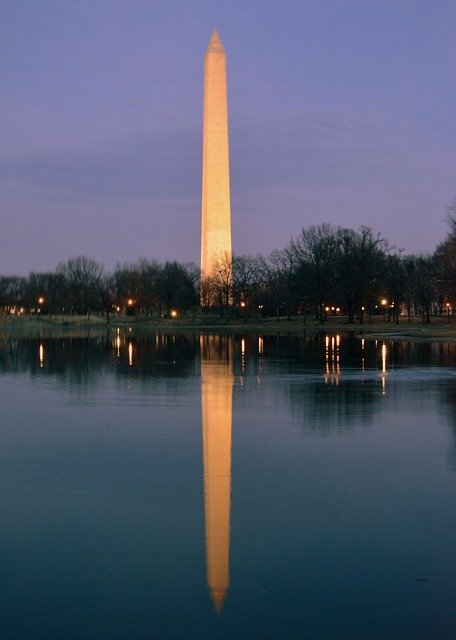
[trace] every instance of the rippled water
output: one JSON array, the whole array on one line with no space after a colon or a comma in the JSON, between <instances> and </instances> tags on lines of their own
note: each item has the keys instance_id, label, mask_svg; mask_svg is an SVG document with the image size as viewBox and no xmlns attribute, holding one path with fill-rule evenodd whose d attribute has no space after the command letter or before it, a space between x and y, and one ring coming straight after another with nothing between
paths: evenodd
<instances>
[{"instance_id":1,"label":"rippled water","mask_svg":"<svg viewBox=\"0 0 456 640\"><path fill-rule=\"evenodd\" d=\"M79 639L286 638L367 640L450 639L456 638L456 344L368 342L340 336L283 336L145 335L121 331L97 336L32 339L5 337L0 342L0 567L0 611L2 639Z\"/></svg>"}]
</instances>

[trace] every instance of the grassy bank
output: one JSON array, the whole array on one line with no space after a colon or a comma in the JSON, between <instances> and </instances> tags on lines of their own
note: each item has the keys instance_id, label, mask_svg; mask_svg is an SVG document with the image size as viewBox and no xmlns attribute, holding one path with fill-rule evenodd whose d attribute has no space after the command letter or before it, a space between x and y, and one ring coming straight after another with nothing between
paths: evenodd
<instances>
[{"instance_id":1,"label":"grassy bank","mask_svg":"<svg viewBox=\"0 0 456 640\"><path fill-rule=\"evenodd\" d=\"M430 324L423 324L420 318L413 318L410 323L406 319L401 319L399 325L376 318L370 322L349 324L346 317L329 317L323 325L308 317L304 323L302 318L285 319L266 318L256 319L228 319L220 317L204 317L165 319L158 319L127 317L111 317L108 324L106 317L92 316L39 316L7 317L3 316L0 320L0 330L2 334L38 335L51 334L98 333L119 327L130 328L136 331L160 331L169 332L189 330L224 333L233 332L239 333L256 332L268 334L301 334L305 332L322 332L329 333L350 331L369 339L384 338L406 340L456 341L456 318L450 318L450 324L446 318L433 317Z\"/></svg>"}]
</instances>

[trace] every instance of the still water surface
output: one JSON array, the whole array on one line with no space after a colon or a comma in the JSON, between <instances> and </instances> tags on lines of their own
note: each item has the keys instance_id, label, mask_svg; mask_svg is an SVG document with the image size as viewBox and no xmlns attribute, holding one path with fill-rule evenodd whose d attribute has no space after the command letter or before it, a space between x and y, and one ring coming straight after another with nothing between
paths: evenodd
<instances>
[{"instance_id":1,"label":"still water surface","mask_svg":"<svg viewBox=\"0 0 456 640\"><path fill-rule=\"evenodd\" d=\"M280 337L276 336L142 335L122 331L98 336L0 340L0 622L2 639L84 640L305 638L309 640L448 640L456 638L456 344L370 342L339 336Z\"/></svg>"}]
</instances>

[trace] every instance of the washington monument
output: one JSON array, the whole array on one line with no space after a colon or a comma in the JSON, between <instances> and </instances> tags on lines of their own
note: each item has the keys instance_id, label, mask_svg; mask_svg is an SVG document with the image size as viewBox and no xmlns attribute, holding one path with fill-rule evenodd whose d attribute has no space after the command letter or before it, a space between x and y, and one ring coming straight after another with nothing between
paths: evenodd
<instances>
[{"instance_id":1,"label":"washington monument","mask_svg":"<svg viewBox=\"0 0 456 640\"><path fill-rule=\"evenodd\" d=\"M204 68L204 97L203 142L202 193L201 263L201 274L203 278L213 275L217 262L222 259L225 263L231 264L232 253L231 238L229 159L228 136L227 86L226 81L226 60L225 51L216 29L214 29L205 55Z\"/></svg>"}]
</instances>

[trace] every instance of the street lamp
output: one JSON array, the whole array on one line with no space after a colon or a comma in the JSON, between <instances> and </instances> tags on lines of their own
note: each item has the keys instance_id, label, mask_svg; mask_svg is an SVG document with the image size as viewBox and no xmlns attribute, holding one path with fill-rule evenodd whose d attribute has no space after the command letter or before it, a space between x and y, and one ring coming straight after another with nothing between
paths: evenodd
<instances>
[{"instance_id":1,"label":"street lamp","mask_svg":"<svg viewBox=\"0 0 456 640\"><path fill-rule=\"evenodd\" d=\"M383 317L383 321L385 321L385 309L388 302L386 298L382 298L381 301L382 311Z\"/></svg>"},{"instance_id":2,"label":"street lamp","mask_svg":"<svg viewBox=\"0 0 456 640\"><path fill-rule=\"evenodd\" d=\"M130 316L134 315L134 311L133 306L134 308L135 300L132 298L128 298L127 300L127 304L126 315Z\"/></svg>"}]
</instances>

